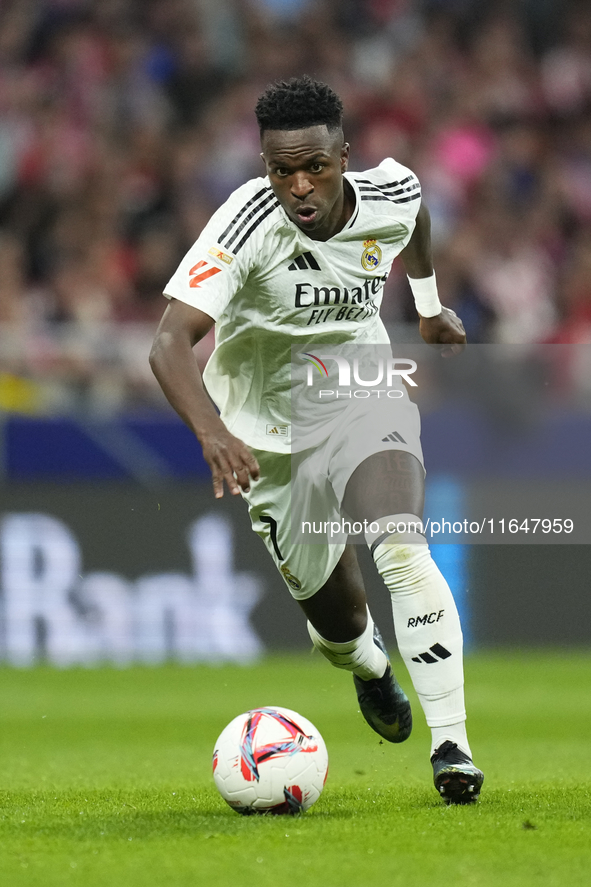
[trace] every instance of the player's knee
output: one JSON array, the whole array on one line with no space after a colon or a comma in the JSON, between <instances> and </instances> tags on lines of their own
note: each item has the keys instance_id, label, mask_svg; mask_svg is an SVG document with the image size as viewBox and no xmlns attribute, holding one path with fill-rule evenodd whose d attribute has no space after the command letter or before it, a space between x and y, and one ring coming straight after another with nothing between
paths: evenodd
<instances>
[{"instance_id":1,"label":"player's knee","mask_svg":"<svg viewBox=\"0 0 591 887\"><path fill-rule=\"evenodd\" d=\"M351 627L351 637L356 637L362 634L366 630L367 624L367 613L366 608L360 609L355 608L348 613L348 623Z\"/></svg>"},{"instance_id":2,"label":"player's knee","mask_svg":"<svg viewBox=\"0 0 591 887\"><path fill-rule=\"evenodd\" d=\"M421 544L426 547L426 541L422 519L415 514L409 513L401 513L384 516L372 522L365 533L365 539L373 556L377 549L385 544L391 545L406 544Z\"/></svg>"},{"instance_id":3,"label":"player's knee","mask_svg":"<svg viewBox=\"0 0 591 887\"><path fill-rule=\"evenodd\" d=\"M411 514L398 514L385 517L373 523L372 530L366 533L366 540L379 573L392 592L398 586L407 590L411 587L419 587L426 578L436 569L423 533L423 525L421 519Z\"/></svg>"}]
</instances>

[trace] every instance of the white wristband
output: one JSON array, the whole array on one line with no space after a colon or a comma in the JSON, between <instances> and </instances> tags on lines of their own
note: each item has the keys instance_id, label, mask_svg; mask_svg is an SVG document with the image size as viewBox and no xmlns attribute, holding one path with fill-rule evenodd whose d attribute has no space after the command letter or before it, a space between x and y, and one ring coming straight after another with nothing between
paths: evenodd
<instances>
[{"instance_id":1,"label":"white wristband","mask_svg":"<svg viewBox=\"0 0 591 887\"><path fill-rule=\"evenodd\" d=\"M441 313L442 307L438 295L435 276L434 272L430 277L418 279L408 277L409 282L414 298L416 307L419 314L423 317L433 317Z\"/></svg>"}]
</instances>

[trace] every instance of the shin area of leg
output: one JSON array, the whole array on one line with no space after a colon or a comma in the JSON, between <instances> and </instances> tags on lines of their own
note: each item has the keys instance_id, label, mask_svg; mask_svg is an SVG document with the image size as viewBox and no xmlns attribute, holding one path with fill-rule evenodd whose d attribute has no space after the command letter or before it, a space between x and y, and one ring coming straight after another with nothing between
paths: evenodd
<instances>
[{"instance_id":1,"label":"shin area of leg","mask_svg":"<svg viewBox=\"0 0 591 887\"><path fill-rule=\"evenodd\" d=\"M409 521L421 523L418 517L410 515L391 515L381 521L387 527L395 522L402 532L389 534L384 530L367 540L379 573L390 591L395 629L399 651L407 667L435 741L445 735L469 753L464 724L466 718L463 687L463 639L457 608L448 584L432 558L424 537L413 525L409 531Z\"/></svg>"},{"instance_id":2,"label":"shin area of leg","mask_svg":"<svg viewBox=\"0 0 591 887\"><path fill-rule=\"evenodd\" d=\"M321 636L310 622L307 623L310 636L314 645L334 666L351 672L364 680L382 677L388 664L388 660L382 649L374 642L374 623L368 608L367 615L367 625L364 631L360 636L349 641L340 643L329 641Z\"/></svg>"}]
</instances>

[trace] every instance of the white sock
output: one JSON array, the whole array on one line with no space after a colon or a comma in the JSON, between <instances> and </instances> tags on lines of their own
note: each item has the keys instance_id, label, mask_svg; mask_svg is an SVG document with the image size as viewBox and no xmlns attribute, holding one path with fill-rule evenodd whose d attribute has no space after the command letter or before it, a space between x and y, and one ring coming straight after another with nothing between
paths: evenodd
<instances>
[{"instance_id":1,"label":"white sock","mask_svg":"<svg viewBox=\"0 0 591 887\"><path fill-rule=\"evenodd\" d=\"M469 744L466 731L466 724L464 720L462 722L441 727L431 727L432 739L430 756L447 740L457 744L459 749L472 758L471 750Z\"/></svg>"},{"instance_id":2,"label":"white sock","mask_svg":"<svg viewBox=\"0 0 591 887\"><path fill-rule=\"evenodd\" d=\"M326 640L320 635L308 620L307 628L315 648L319 650L335 667L347 670L364 680L382 677L385 673L388 662L387 657L374 641L374 623L368 608L367 613L367 627L359 637L347 642L339 643Z\"/></svg>"},{"instance_id":3,"label":"white sock","mask_svg":"<svg viewBox=\"0 0 591 887\"><path fill-rule=\"evenodd\" d=\"M408 670L427 720L427 724L432 728L434 748L441 744L442 728L446 730L445 737L455 742L466 754L470 753L464 727L465 715L463 684L463 639L456 605L448 585L432 558L423 536L418 533L405 533L403 538L391 535L375 545L372 553L378 570L391 594L394 623L399 650ZM395 521L398 516L390 516L381 521Z\"/></svg>"}]
</instances>

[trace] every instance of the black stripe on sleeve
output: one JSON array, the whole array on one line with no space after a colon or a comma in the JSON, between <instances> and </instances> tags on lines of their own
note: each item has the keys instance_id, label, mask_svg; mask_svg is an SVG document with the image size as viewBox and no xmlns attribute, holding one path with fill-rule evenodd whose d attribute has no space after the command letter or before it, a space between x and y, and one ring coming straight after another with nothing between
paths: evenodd
<instances>
[{"instance_id":1,"label":"black stripe on sleeve","mask_svg":"<svg viewBox=\"0 0 591 887\"><path fill-rule=\"evenodd\" d=\"M373 186L374 188L385 189L390 189L390 188L403 186L413 179L417 179L416 178L413 173L408 176L402 180L383 184L379 184L371 181L372 180L359 179L355 180L360 183Z\"/></svg>"},{"instance_id":2,"label":"black stripe on sleeve","mask_svg":"<svg viewBox=\"0 0 591 887\"><path fill-rule=\"evenodd\" d=\"M418 191L407 197L397 199L379 194L370 194L361 196L361 201L378 201L383 200L398 204L405 203L422 197L420 191Z\"/></svg>"},{"instance_id":3,"label":"black stripe on sleeve","mask_svg":"<svg viewBox=\"0 0 591 887\"><path fill-rule=\"evenodd\" d=\"M420 184L417 180L413 185L407 187L401 188L394 190L388 190L381 188L381 191L389 196L396 196L411 192L416 190L420 188Z\"/></svg>"},{"instance_id":4,"label":"black stripe on sleeve","mask_svg":"<svg viewBox=\"0 0 591 887\"><path fill-rule=\"evenodd\" d=\"M232 234L226 239L225 243L220 240L220 245L228 249L230 249L235 240L252 219L258 214L269 201L275 201L275 205L278 205L274 193L272 192L264 199L259 201L259 203L251 209L251 210L234 230ZM265 212L262 217L266 216Z\"/></svg>"},{"instance_id":5,"label":"black stripe on sleeve","mask_svg":"<svg viewBox=\"0 0 591 887\"><path fill-rule=\"evenodd\" d=\"M243 206L218 239L218 243L222 245L222 239L226 237L234 226L234 225L238 223L242 216L248 209L254 203L271 190L269 187L265 187L258 192Z\"/></svg>"},{"instance_id":6,"label":"black stripe on sleeve","mask_svg":"<svg viewBox=\"0 0 591 887\"><path fill-rule=\"evenodd\" d=\"M237 254L244 244L254 231L269 214L279 207L279 202L277 201L266 209L264 213L257 218L233 249L234 254Z\"/></svg>"},{"instance_id":7,"label":"black stripe on sleeve","mask_svg":"<svg viewBox=\"0 0 591 887\"><path fill-rule=\"evenodd\" d=\"M389 188L395 186L402 186L406 184L416 177L412 173L404 179L398 182L388 184L380 186L379 187L385 188Z\"/></svg>"},{"instance_id":8,"label":"black stripe on sleeve","mask_svg":"<svg viewBox=\"0 0 591 887\"><path fill-rule=\"evenodd\" d=\"M402 196L416 191L420 193L420 185L418 180L414 174L411 174L399 182L393 182L385 184L377 184L365 179L357 179L358 183L363 182L363 184L358 186L360 192L366 192L361 195L361 200L380 200L386 198L395 203L405 203L415 198L416 194L410 198ZM385 196L371 196L372 194ZM409 181L413 184L408 185Z\"/></svg>"}]
</instances>

